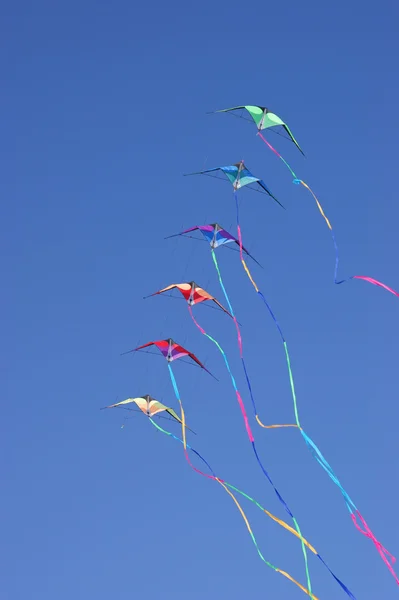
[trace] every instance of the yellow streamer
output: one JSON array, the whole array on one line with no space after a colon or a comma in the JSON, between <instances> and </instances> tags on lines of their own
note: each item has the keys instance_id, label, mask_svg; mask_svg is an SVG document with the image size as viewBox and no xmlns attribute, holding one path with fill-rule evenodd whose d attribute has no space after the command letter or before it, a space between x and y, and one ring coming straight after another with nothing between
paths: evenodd
<instances>
[{"instance_id":1,"label":"yellow streamer","mask_svg":"<svg viewBox=\"0 0 399 600\"><path fill-rule=\"evenodd\" d=\"M299 539L301 539L299 535L296 530L289 525L284 521L279 519L265 509L263 509L266 514L274 521L293 534ZM318 554L315 548L304 538L302 538L305 545L316 555Z\"/></svg>"},{"instance_id":2,"label":"yellow streamer","mask_svg":"<svg viewBox=\"0 0 399 600\"><path fill-rule=\"evenodd\" d=\"M329 220L325 214L321 205L318 200L316 196L311 189L304 181L300 180L301 184L311 193L316 202L318 207L321 214L325 220L330 230L332 230L332 227Z\"/></svg>"},{"instance_id":3,"label":"yellow streamer","mask_svg":"<svg viewBox=\"0 0 399 600\"><path fill-rule=\"evenodd\" d=\"M216 477L215 479L224 489L233 500L241 515L246 525L248 531L251 537L259 555L263 562L264 562L276 572L281 574L292 582L314 600L319 600L315 595L287 573L268 562L263 556L259 548L247 517L239 502L234 495L220 479ZM314 548L293 529L287 524L276 517L264 509L264 511L267 515L286 529L291 532L305 544L308 546L311 551L317 554ZM181 414L181 421L183 444L187 459L187 447L186 436L185 415L182 403L179 395L176 393L177 398L179 402ZM201 472L194 467L195 471ZM189 463L191 465L190 460Z\"/></svg>"},{"instance_id":4,"label":"yellow streamer","mask_svg":"<svg viewBox=\"0 0 399 600\"><path fill-rule=\"evenodd\" d=\"M258 415L255 415L256 420L258 424L262 427L267 429L274 428L285 428L290 427L297 428L299 427L295 424L284 424L268 425L264 425L261 421Z\"/></svg>"}]
</instances>

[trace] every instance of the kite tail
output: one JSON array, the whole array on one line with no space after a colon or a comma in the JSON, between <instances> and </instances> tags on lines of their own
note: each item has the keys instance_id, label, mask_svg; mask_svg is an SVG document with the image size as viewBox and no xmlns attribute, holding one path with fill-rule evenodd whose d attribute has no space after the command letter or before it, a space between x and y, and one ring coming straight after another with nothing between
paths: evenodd
<instances>
[{"instance_id":1,"label":"kite tail","mask_svg":"<svg viewBox=\"0 0 399 600\"><path fill-rule=\"evenodd\" d=\"M318 448L311 439L307 435L301 428L301 433L305 440L313 455L317 461L327 473L332 480L339 488L344 498L347 507L349 511L353 522L355 526L363 535L371 540L397 583L399 586L399 579L392 566L396 561L395 557L379 542L369 527L364 518L350 497L342 486L339 480L335 474L332 468L326 460ZM357 522L358 518L365 529L363 530Z\"/></svg>"},{"instance_id":2,"label":"kite tail","mask_svg":"<svg viewBox=\"0 0 399 600\"><path fill-rule=\"evenodd\" d=\"M242 399L237 389L234 378L232 377L233 384L241 410L247 430L248 436L258 463L262 471L272 486L277 496L284 508L291 518L301 540L302 549L304 557L309 594L312 597L310 578L308 568L307 553L302 534L298 523L285 501L275 486L269 474L263 465L256 450L255 439L249 426L248 419ZM255 414L257 414L255 402L253 395L251 386L243 357L242 347L242 343L239 326L232 306L223 282L215 253L212 247L212 256L218 275L219 281L231 314L234 320L239 337L239 344L240 354ZM218 346L223 355L227 368L231 374L226 355L219 345Z\"/></svg>"},{"instance_id":3,"label":"kite tail","mask_svg":"<svg viewBox=\"0 0 399 600\"><path fill-rule=\"evenodd\" d=\"M261 506L256 500L252 498L244 492L240 490L231 484L224 482L227 486L248 499L255 504L258 508L264 512L273 520L289 531L294 535L299 538L297 531L283 521L277 518L268 511ZM315 549L311 544L304 539L305 544L319 559L327 569L336 581L345 592L352 600L356 600L353 594L349 589L333 572L329 567L322 557Z\"/></svg>"},{"instance_id":4,"label":"kite tail","mask_svg":"<svg viewBox=\"0 0 399 600\"><path fill-rule=\"evenodd\" d=\"M279 333L285 345L285 341L283 333L278 321L265 297L259 289L251 274L249 269L245 261L243 252L242 235L239 220L239 212L238 197L236 191L234 193L236 208L237 230L240 252L240 259L246 273L258 295L261 297L267 308L279 332ZM300 427L297 419L297 424L271 425L264 425L260 419L256 409L255 403L253 402L255 413L255 417L258 424L262 427L267 429L270 428L293 427ZM291 371L288 363L292 391L295 397L295 392L293 386L293 380ZM296 404L295 409L296 411Z\"/></svg>"},{"instance_id":5,"label":"kite tail","mask_svg":"<svg viewBox=\"0 0 399 600\"><path fill-rule=\"evenodd\" d=\"M192 452L206 465L215 480L244 497L255 505L270 518L299 539L297 531L285 522L271 513L266 509L256 500L238 488L222 479L218 478L210 465L202 455L187 443L186 446ZM304 538L304 543L319 559L337 582L345 592L352 600L357 600L349 589L332 571L322 557L310 543ZM149 418L152 424L158 430L183 444L183 440L161 427L150 417ZM276 570L274 566L269 564L266 560L266 564Z\"/></svg>"},{"instance_id":6,"label":"kite tail","mask_svg":"<svg viewBox=\"0 0 399 600\"><path fill-rule=\"evenodd\" d=\"M399 581L391 565L396 561L376 538L372 532L367 528L364 520L351 498L341 484L337 476L316 445L310 437L305 432L300 425L295 388L289 353L288 346L281 328L272 310L265 297L256 285L245 264L242 249L242 237L239 222L239 211L237 195L235 194L237 217L237 226L241 260L255 289L262 299L274 321L283 343L288 371L295 415L296 425L315 459L327 473L331 479L337 486L341 492L352 519L355 525L364 535L372 540L383 560L393 575L399 585ZM356 513L359 518L367 530L363 531L358 525L356 519ZM259 418L256 416L258 423L264 427ZM387 555L391 556L391 562L388 561Z\"/></svg>"},{"instance_id":7,"label":"kite tail","mask_svg":"<svg viewBox=\"0 0 399 600\"><path fill-rule=\"evenodd\" d=\"M243 519L260 558L265 564L291 581L296 585L313 600L318 600L318 598L312 594L308 571L306 563L306 568L308 583L308 590L306 588L287 573L279 569L265 559L259 547L247 517L240 504L232 492L228 489L227 484L216 476L208 463L195 451L187 444L185 427L185 415L176 381L171 366L168 362L168 367L175 394L180 406L181 411L182 431L183 440L179 440L180 439L167 432L154 423L151 418L151 421L157 428L165 433L174 437L183 443L186 459L191 468L196 472L210 479L217 481L224 489L233 500ZM212 475L204 473L195 467L191 462L187 450L188 448L195 452L211 471ZM299 532L301 539L302 545L304 545L304 540Z\"/></svg>"},{"instance_id":8,"label":"kite tail","mask_svg":"<svg viewBox=\"0 0 399 600\"><path fill-rule=\"evenodd\" d=\"M334 245L335 255L334 282L337 286L353 279L360 279L382 288L396 296L399 297L399 293L394 290L394 289L375 279L367 276L354 275L342 280L338 280L339 252L332 226L329 220L325 214L321 205L318 199L311 188L302 180L297 177L293 170L287 162L269 142L265 138L259 131L257 134L262 140L277 157L280 158L289 170L291 174L294 178L293 183L304 186L312 195L322 216L324 219L330 231Z\"/></svg>"},{"instance_id":9,"label":"kite tail","mask_svg":"<svg viewBox=\"0 0 399 600\"><path fill-rule=\"evenodd\" d=\"M235 391L244 421L247 433L251 443L254 442L254 437L251 430L243 401L241 395L239 391L233 374L230 367L226 354L220 344L201 327L194 317L192 309L190 305L188 305L188 309L191 317L194 323L199 330L204 335L214 343L217 347L223 358L228 372L230 376L233 387Z\"/></svg>"},{"instance_id":10,"label":"kite tail","mask_svg":"<svg viewBox=\"0 0 399 600\"><path fill-rule=\"evenodd\" d=\"M217 272L220 285L232 316L236 327L238 344L239 350L247 385L249 392L255 416L259 423L259 420L255 400L253 393L251 384L245 362L243 354L243 347L241 333L239 325L234 313L234 311L222 279L220 270L214 250L212 249L211 251L214 264ZM287 424L269 425L267 426L262 424L263 427L268 428L296 427L296 425Z\"/></svg>"},{"instance_id":11,"label":"kite tail","mask_svg":"<svg viewBox=\"0 0 399 600\"><path fill-rule=\"evenodd\" d=\"M278 152L265 138L261 133L259 130L257 134L262 140L277 157L280 158L289 170L294 178L295 179L297 178L296 175L288 163Z\"/></svg>"},{"instance_id":12,"label":"kite tail","mask_svg":"<svg viewBox=\"0 0 399 600\"><path fill-rule=\"evenodd\" d=\"M392 566L396 561L395 557L385 548L383 546L375 537L360 512L356 511L358 517L364 527L364 531L357 523L355 514L352 515L352 519L357 529L364 535L372 540L378 551L382 559L385 563L393 576L397 584L399 584L399 579L396 574Z\"/></svg>"}]
</instances>

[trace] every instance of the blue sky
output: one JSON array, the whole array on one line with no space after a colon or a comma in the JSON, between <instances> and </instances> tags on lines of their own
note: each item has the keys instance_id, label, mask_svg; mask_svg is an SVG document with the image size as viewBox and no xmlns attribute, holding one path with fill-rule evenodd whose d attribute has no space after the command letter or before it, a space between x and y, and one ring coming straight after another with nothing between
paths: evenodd
<instances>
[{"instance_id":1,"label":"blue sky","mask_svg":"<svg viewBox=\"0 0 399 600\"><path fill-rule=\"evenodd\" d=\"M399 504L396 376L399 303L395 297L362 281L333 286L333 250L330 235L309 193L293 185L284 165L257 139L253 127L224 115L205 115L207 111L246 103L267 105L288 122L308 156L304 160L293 145L275 136L269 138L317 193L334 227L341 253L341 275L366 274L399 289L396 165L398 127L397 36L398 8L394 2L382 1L375 12L372 4L303 2L259 3L166 3L48 2L2 4L1 66L3 86L1 152L1 224L3 286L2 395L3 492L1 496L3 599L136 598L301 598L304 594L268 568L258 558L238 511L220 487L189 470L180 445L156 432L142 415L98 410L119 399L148 393L177 408L165 362L152 355L119 356L136 344L171 336L194 352L220 378L218 383L199 370L177 362L175 370L190 426L197 430L192 442L220 476L248 492L279 518L286 516L252 456L233 391L218 350L193 327L184 303L165 298L142 300L143 296L171 283L193 279L223 301L207 245L188 240L163 238L188 226L216 221L234 232L234 205L229 185L208 178L184 178L181 174L244 159L286 206L286 212L261 194L242 193L241 216L244 242L265 268L253 271L278 316L289 343L303 427L323 451L380 541L394 554L399 552L399 534L393 511ZM392 598L397 587L372 544L354 529L339 492L311 456L296 430L264 431L253 425L261 457L297 518L305 535L359 599ZM267 422L293 422L293 411L283 351L278 334L242 270L236 254L221 250L218 254L227 287L243 330L245 355L261 416ZM249 504L244 505L265 558L304 582L303 559L298 541ZM198 321L224 346L249 409L232 323L218 312L197 308ZM323 600L346 597L316 559L309 557L314 593Z\"/></svg>"}]
</instances>

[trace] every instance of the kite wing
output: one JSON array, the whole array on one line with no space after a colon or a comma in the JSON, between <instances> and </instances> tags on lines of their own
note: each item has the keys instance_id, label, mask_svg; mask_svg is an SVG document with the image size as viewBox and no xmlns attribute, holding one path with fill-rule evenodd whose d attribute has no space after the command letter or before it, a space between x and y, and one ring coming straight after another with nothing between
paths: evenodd
<instances>
[{"instance_id":1,"label":"kite wing","mask_svg":"<svg viewBox=\"0 0 399 600\"><path fill-rule=\"evenodd\" d=\"M249 252L242 244L241 246L243 251L257 264L261 267L263 266L249 253ZM235 243L240 247L240 242L236 239L234 238Z\"/></svg>"},{"instance_id":2,"label":"kite wing","mask_svg":"<svg viewBox=\"0 0 399 600\"><path fill-rule=\"evenodd\" d=\"M305 155L299 144L292 133L288 125L284 124L283 126L286 131L290 137L292 141L296 146L303 156L305 156Z\"/></svg>"},{"instance_id":3,"label":"kite wing","mask_svg":"<svg viewBox=\"0 0 399 600\"><path fill-rule=\"evenodd\" d=\"M181 424L183 423L176 413L172 408L165 408L164 410L169 414ZM190 431L195 434L195 432L186 425L184 426Z\"/></svg>"},{"instance_id":4,"label":"kite wing","mask_svg":"<svg viewBox=\"0 0 399 600\"><path fill-rule=\"evenodd\" d=\"M236 110L244 109L248 108L245 106L239 106L235 107L213 111L213 113L217 113L228 112Z\"/></svg>"},{"instance_id":5,"label":"kite wing","mask_svg":"<svg viewBox=\"0 0 399 600\"><path fill-rule=\"evenodd\" d=\"M212 300L215 298L209 294L206 290L197 285L195 285L194 290L194 304L197 304L203 302L207 300Z\"/></svg>"},{"instance_id":6,"label":"kite wing","mask_svg":"<svg viewBox=\"0 0 399 600\"><path fill-rule=\"evenodd\" d=\"M173 289L179 286L177 285L179 284L172 284L152 294L150 294L150 297L153 296L161 294L165 292Z\"/></svg>"},{"instance_id":7,"label":"kite wing","mask_svg":"<svg viewBox=\"0 0 399 600\"><path fill-rule=\"evenodd\" d=\"M229 312L217 299L202 288L198 286L197 285L194 289L195 294L194 299L194 304L197 304L208 300L212 301L222 310L231 317L233 318L231 314Z\"/></svg>"},{"instance_id":8,"label":"kite wing","mask_svg":"<svg viewBox=\"0 0 399 600\"><path fill-rule=\"evenodd\" d=\"M182 424L182 420L180 418L173 409L166 406L160 402L156 400L152 400L149 404L149 408L150 416L154 416L159 413L164 411L168 413L170 416L181 424ZM185 425L187 429L188 429L194 433L190 428Z\"/></svg>"},{"instance_id":9,"label":"kite wing","mask_svg":"<svg viewBox=\"0 0 399 600\"><path fill-rule=\"evenodd\" d=\"M204 170L197 172L187 173L189 174L184 174L184 176L189 176L199 174L204 174L217 171L222 169L219 167L215 167L217 168L213 168L205 170Z\"/></svg>"},{"instance_id":10,"label":"kite wing","mask_svg":"<svg viewBox=\"0 0 399 600\"><path fill-rule=\"evenodd\" d=\"M279 201L271 192L263 181L264 180L258 180L258 184L272 199L276 202L285 210L285 208Z\"/></svg>"},{"instance_id":11,"label":"kite wing","mask_svg":"<svg viewBox=\"0 0 399 600\"><path fill-rule=\"evenodd\" d=\"M138 403L136 402L140 400L144 402L146 401L142 398L129 398L127 399L122 401L108 406L104 408L112 408L124 405L131 403Z\"/></svg>"},{"instance_id":12,"label":"kite wing","mask_svg":"<svg viewBox=\"0 0 399 600\"><path fill-rule=\"evenodd\" d=\"M192 360L196 362L199 366L207 372L213 377L214 377L213 375L193 353L189 352L188 355Z\"/></svg>"},{"instance_id":13,"label":"kite wing","mask_svg":"<svg viewBox=\"0 0 399 600\"><path fill-rule=\"evenodd\" d=\"M149 342L145 344L135 348L127 352L123 353L124 354L130 353L141 350L142 349L150 346L155 344L155 342Z\"/></svg>"},{"instance_id":14,"label":"kite wing","mask_svg":"<svg viewBox=\"0 0 399 600\"><path fill-rule=\"evenodd\" d=\"M123 406L131 403L135 403L140 410L144 413L147 414L147 412L149 404L148 400L144 397L138 397L136 398L129 398L125 400L106 407L104 408L112 408L120 406Z\"/></svg>"},{"instance_id":15,"label":"kite wing","mask_svg":"<svg viewBox=\"0 0 399 600\"><path fill-rule=\"evenodd\" d=\"M222 310L232 318L234 318L233 317L229 311L224 307L223 306L216 298L212 297L213 302Z\"/></svg>"},{"instance_id":16,"label":"kite wing","mask_svg":"<svg viewBox=\"0 0 399 600\"><path fill-rule=\"evenodd\" d=\"M192 352L190 352L180 345L176 343L174 343L172 349L173 360L176 360L181 357L186 356L190 357L195 363L207 372L213 377L215 378L214 376Z\"/></svg>"},{"instance_id":17,"label":"kite wing","mask_svg":"<svg viewBox=\"0 0 399 600\"><path fill-rule=\"evenodd\" d=\"M192 232L200 228L198 227L200 226L195 226L181 232L168 236L164 239L169 239L175 237Z\"/></svg>"}]
</instances>

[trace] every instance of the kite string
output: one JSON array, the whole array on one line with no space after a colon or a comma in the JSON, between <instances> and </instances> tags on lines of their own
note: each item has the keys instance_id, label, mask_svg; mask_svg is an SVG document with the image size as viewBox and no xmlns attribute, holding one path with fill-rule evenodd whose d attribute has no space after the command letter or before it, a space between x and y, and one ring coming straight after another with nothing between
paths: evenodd
<instances>
[{"instance_id":1,"label":"kite string","mask_svg":"<svg viewBox=\"0 0 399 600\"><path fill-rule=\"evenodd\" d=\"M286 341L281 328L274 314L265 297L256 285L247 268L246 268L249 278L258 294L262 298L278 329L284 347L289 377L294 409L296 424L313 456L327 473L331 479L339 488L344 498L345 502L355 526L365 535L371 539L376 547L382 558L395 578L399 585L399 580L385 555L392 556L382 545L376 538L367 525L366 533L360 529L356 521L355 511L364 525L365 523L364 519L354 503L340 482L334 471L311 438L307 435L300 425L295 388L287 342ZM241 255L243 264L245 263L242 251L242 237L239 222L239 208L237 194L234 193L236 202L237 224L237 228ZM327 217L322 213L330 227ZM263 424L257 419L260 425Z\"/></svg>"},{"instance_id":2,"label":"kite string","mask_svg":"<svg viewBox=\"0 0 399 600\"><path fill-rule=\"evenodd\" d=\"M304 557L309 594L312 598L311 584L308 566L307 554L305 545L303 541L303 537L298 523L285 501L275 486L269 474L262 464L256 449L255 440L251 431L251 437L249 437L256 459L262 471L272 486L277 496L294 523L296 529L301 540L302 550ZM241 332L233 310L230 300L223 282L220 270L213 247L211 251L214 264L218 275L219 281L227 303L236 325L237 331ZM255 413L257 415L256 407L249 378L247 372L242 352L242 345L241 334L239 343L241 358L251 398ZM240 403L242 413L247 422L248 420L244 405Z\"/></svg>"},{"instance_id":3,"label":"kite string","mask_svg":"<svg viewBox=\"0 0 399 600\"><path fill-rule=\"evenodd\" d=\"M392 288L381 282L373 278L367 276L353 275L345 279L338 281L339 253L338 247L332 226L319 201L315 194L308 184L301 179L298 178L288 163L278 152L265 138L258 130L257 134L275 155L282 160L294 178L293 183L298 185L300 184L308 190L313 197L319 210L329 229L332 237L335 253L334 284L339 285L353 279L359 279L382 288L396 296L399 297L399 293Z\"/></svg>"},{"instance_id":4,"label":"kite string","mask_svg":"<svg viewBox=\"0 0 399 600\"><path fill-rule=\"evenodd\" d=\"M187 450L188 447L186 439L185 424L185 415L176 381L170 363L168 363L168 367L170 376L176 397L179 403L181 411L182 431L183 443L186 459L190 466L192 468L198 473L208 478L217 481L222 486L232 499L236 505L245 523L252 540L260 557L265 564L291 581L299 587L300 589L314 600L319 600L312 594L310 586L309 576L307 573L308 581L308 589L298 582L287 573L281 570L273 565L265 559L259 547L246 515L240 504L233 494L226 486L223 480L220 479L214 475L209 475L199 470L191 463ZM301 536L302 545L304 545L303 537Z\"/></svg>"}]
</instances>

